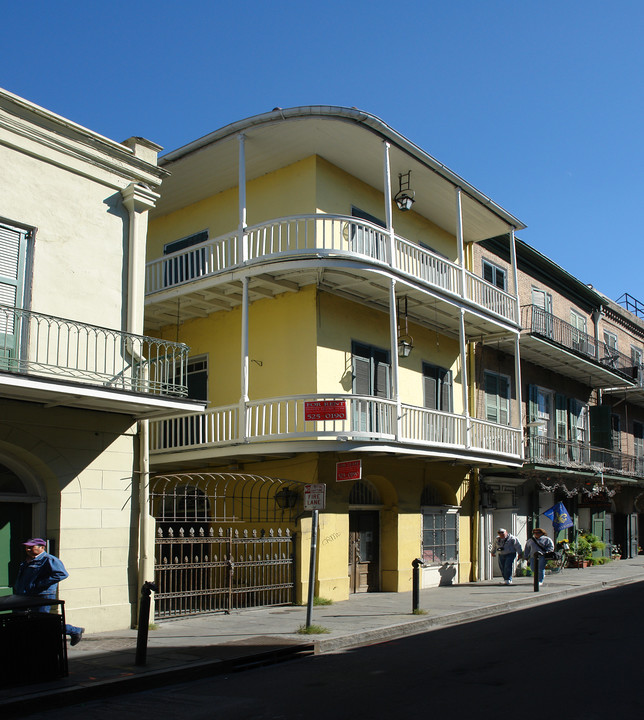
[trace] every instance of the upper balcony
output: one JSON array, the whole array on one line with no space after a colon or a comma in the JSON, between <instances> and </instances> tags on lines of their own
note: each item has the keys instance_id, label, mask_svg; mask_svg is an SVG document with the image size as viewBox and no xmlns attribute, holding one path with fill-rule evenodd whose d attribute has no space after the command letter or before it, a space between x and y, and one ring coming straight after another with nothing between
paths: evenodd
<instances>
[{"instance_id":1,"label":"upper balcony","mask_svg":"<svg viewBox=\"0 0 644 720\"><path fill-rule=\"evenodd\" d=\"M119 331L0 304L0 387L5 398L45 403L49 406L58 405L126 414L138 418L165 416L202 408L203 404L187 399L187 359L189 348L183 344Z\"/></svg>"},{"instance_id":2,"label":"upper balcony","mask_svg":"<svg viewBox=\"0 0 644 720\"><path fill-rule=\"evenodd\" d=\"M176 321L179 298L182 321L239 305L242 301L239 283L243 276L249 278L250 301L289 291L294 292L306 285L315 284L327 291L387 312L390 282L393 277L408 300L409 319L450 336L459 336L460 309L464 307L467 336L482 336L518 328L518 306L514 297L436 253L367 221L340 215L314 214L276 219L248 228L242 234L236 231L149 262L146 269L146 325L156 329Z\"/></svg>"},{"instance_id":3,"label":"upper balcony","mask_svg":"<svg viewBox=\"0 0 644 720\"><path fill-rule=\"evenodd\" d=\"M600 475L622 476L626 478L644 478L644 457L633 456L617 451L591 446L585 443L564 441L548 437L536 436L526 438L526 463L554 467L559 467L567 471L573 470Z\"/></svg>"},{"instance_id":4,"label":"upper balcony","mask_svg":"<svg viewBox=\"0 0 644 720\"><path fill-rule=\"evenodd\" d=\"M398 417L396 404L393 400L350 394L316 394L271 398L209 409L201 415L192 414L151 423L150 440L152 462L165 467L217 460L221 462L244 455L267 457L305 451L314 452L331 451L342 452L355 449L392 452L408 455L431 456L467 462L493 462L515 465L521 463L521 430L455 414L404 404ZM344 409L331 419L318 419L310 410L311 405L322 405L326 401Z\"/></svg>"},{"instance_id":5,"label":"upper balcony","mask_svg":"<svg viewBox=\"0 0 644 720\"><path fill-rule=\"evenodd\" d=\"M521 359L547 368L561 375L594 387L604 387L627 388L637 384L641 373L639 366L635 366L630 358L600 342L567 322L535 305L527 305L521 307L521 322L523 329L520 342Z\"/></svg>"}]
</instances>

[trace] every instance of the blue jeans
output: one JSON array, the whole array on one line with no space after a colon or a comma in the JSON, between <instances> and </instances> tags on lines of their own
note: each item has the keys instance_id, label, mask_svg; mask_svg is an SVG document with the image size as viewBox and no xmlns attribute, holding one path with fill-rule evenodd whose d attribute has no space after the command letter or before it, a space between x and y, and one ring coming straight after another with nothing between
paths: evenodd
<instances>
[{"instance_id":1,"label":"blue jeans","mask_svg":"<svg viewBox=\"0 0 644 720\"><path fill-rule=\"evenodd\" d=\"M499 566L502 576L505 581L510 580L512 577L513 564L516 557L516 552L512 552L505 554L499 554L498 558Z\"/></svg>"},{"instance_id":2,"label":"blue jeans","mask_svg":"<svg viewBox=\"0 0 644 720\"><path fill-rule=\"evenodd\" d=\"M539 560L538 575L538 582L541 583L544 581L546 560L542 555L538 556ZM533 573L535 573L535 568L537 556L533 555L530 559L530 566Z\"/></svg>"},{"instance_id":3,"label":"blue jeans","mask_svg":"<svg viewBox=\"0 0 644 720\"><path fill-rule=\"evenodd\" d=\"M67 624L65 626L65 635L79 634L82 628L68 624ZM51 606L43 606L34 609L38 612L49 613ZM53 596L52 599L56 599ZM42 597L47 597L46 595Z\"/></svg>"}]
</instances>

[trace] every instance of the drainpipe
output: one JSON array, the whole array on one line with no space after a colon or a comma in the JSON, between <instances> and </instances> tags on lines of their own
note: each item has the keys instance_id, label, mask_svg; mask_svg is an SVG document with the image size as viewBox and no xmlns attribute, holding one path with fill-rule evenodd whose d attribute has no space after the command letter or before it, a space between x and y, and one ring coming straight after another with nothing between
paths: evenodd
<instances>
[{"instance_id":1,"label":"drainpipe","mask_svg":"<svg viewBox=\"0 0 644 720\"><path fill-rule=\"evenodd\" d=\"M126 332L141 335L143 331L145 280L145 254L147 235L148 213L160 196L142 183L131 183L121 191L124 206L129 211L127 309ZM140 420L137 425L139 444L139 564L138 587L142 587L147 578L152 580L154 576L153 548L150 547L148 540L150 533L149 498L149 420ZM132 138L124 143L133 149L136 156L155 164L159 146L139 138ZM144 366L145 360L129 338L127 348L134 358Z\"/></svg>"},{"instance_id":2,"label":"drainpipe","mask_svg":"<svg viewBox=\"0 0 644 720\"><path fill-rule=\"evenodd\" d=\"M599 338L599 322L602 314L600 309L596 309L592 311L591 317L593 324L594 329L595 349L595 358L598 362L600 357L599 347L600 349Z\"/></svg>"}]
</instances>

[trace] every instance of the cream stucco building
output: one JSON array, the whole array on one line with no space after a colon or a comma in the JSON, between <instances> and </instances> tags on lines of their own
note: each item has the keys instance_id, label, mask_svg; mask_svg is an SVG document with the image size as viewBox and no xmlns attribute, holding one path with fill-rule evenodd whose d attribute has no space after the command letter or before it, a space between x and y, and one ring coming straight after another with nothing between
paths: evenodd
<instances>
[{"instance_id":1,"label":"cream stucco building","mask_svg":"<svg viewBox=\"0 0 644 720\"><path fill-rule=\"evenodd\" d=\"M165 171L157 166L158 145L137 137L119 144L5 91L0 91L0 314L0 594L9 594L22 553L21 542L32 535L47 538L51 552L61 557L71 576L59 587L70 619L90 632L131 626L135 615L139 584L152 569L144 565L148 532L146 491L147 455L146 430L148 419L200 408L186 398L185 345L143 336L143 286L148 210L154 206ZM146 510L140 520L140 497Z\"/></svg>"}]
</instances>

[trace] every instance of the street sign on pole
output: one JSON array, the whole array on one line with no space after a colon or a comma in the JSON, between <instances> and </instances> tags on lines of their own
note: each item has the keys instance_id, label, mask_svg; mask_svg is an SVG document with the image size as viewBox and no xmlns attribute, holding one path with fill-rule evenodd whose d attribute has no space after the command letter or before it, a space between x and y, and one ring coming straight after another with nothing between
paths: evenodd
<instances>
[{"instance_id":1,"label":"street sign on pole","mask_svg":"<svg viewBox=\"0 0 644 720\"><path fill-rule=\"evenodd\" d=\"M324 510L326 505L326 484L320 483L322 484L307 484L304 488L304 510Z\"/></svg>"}]
</instances>

